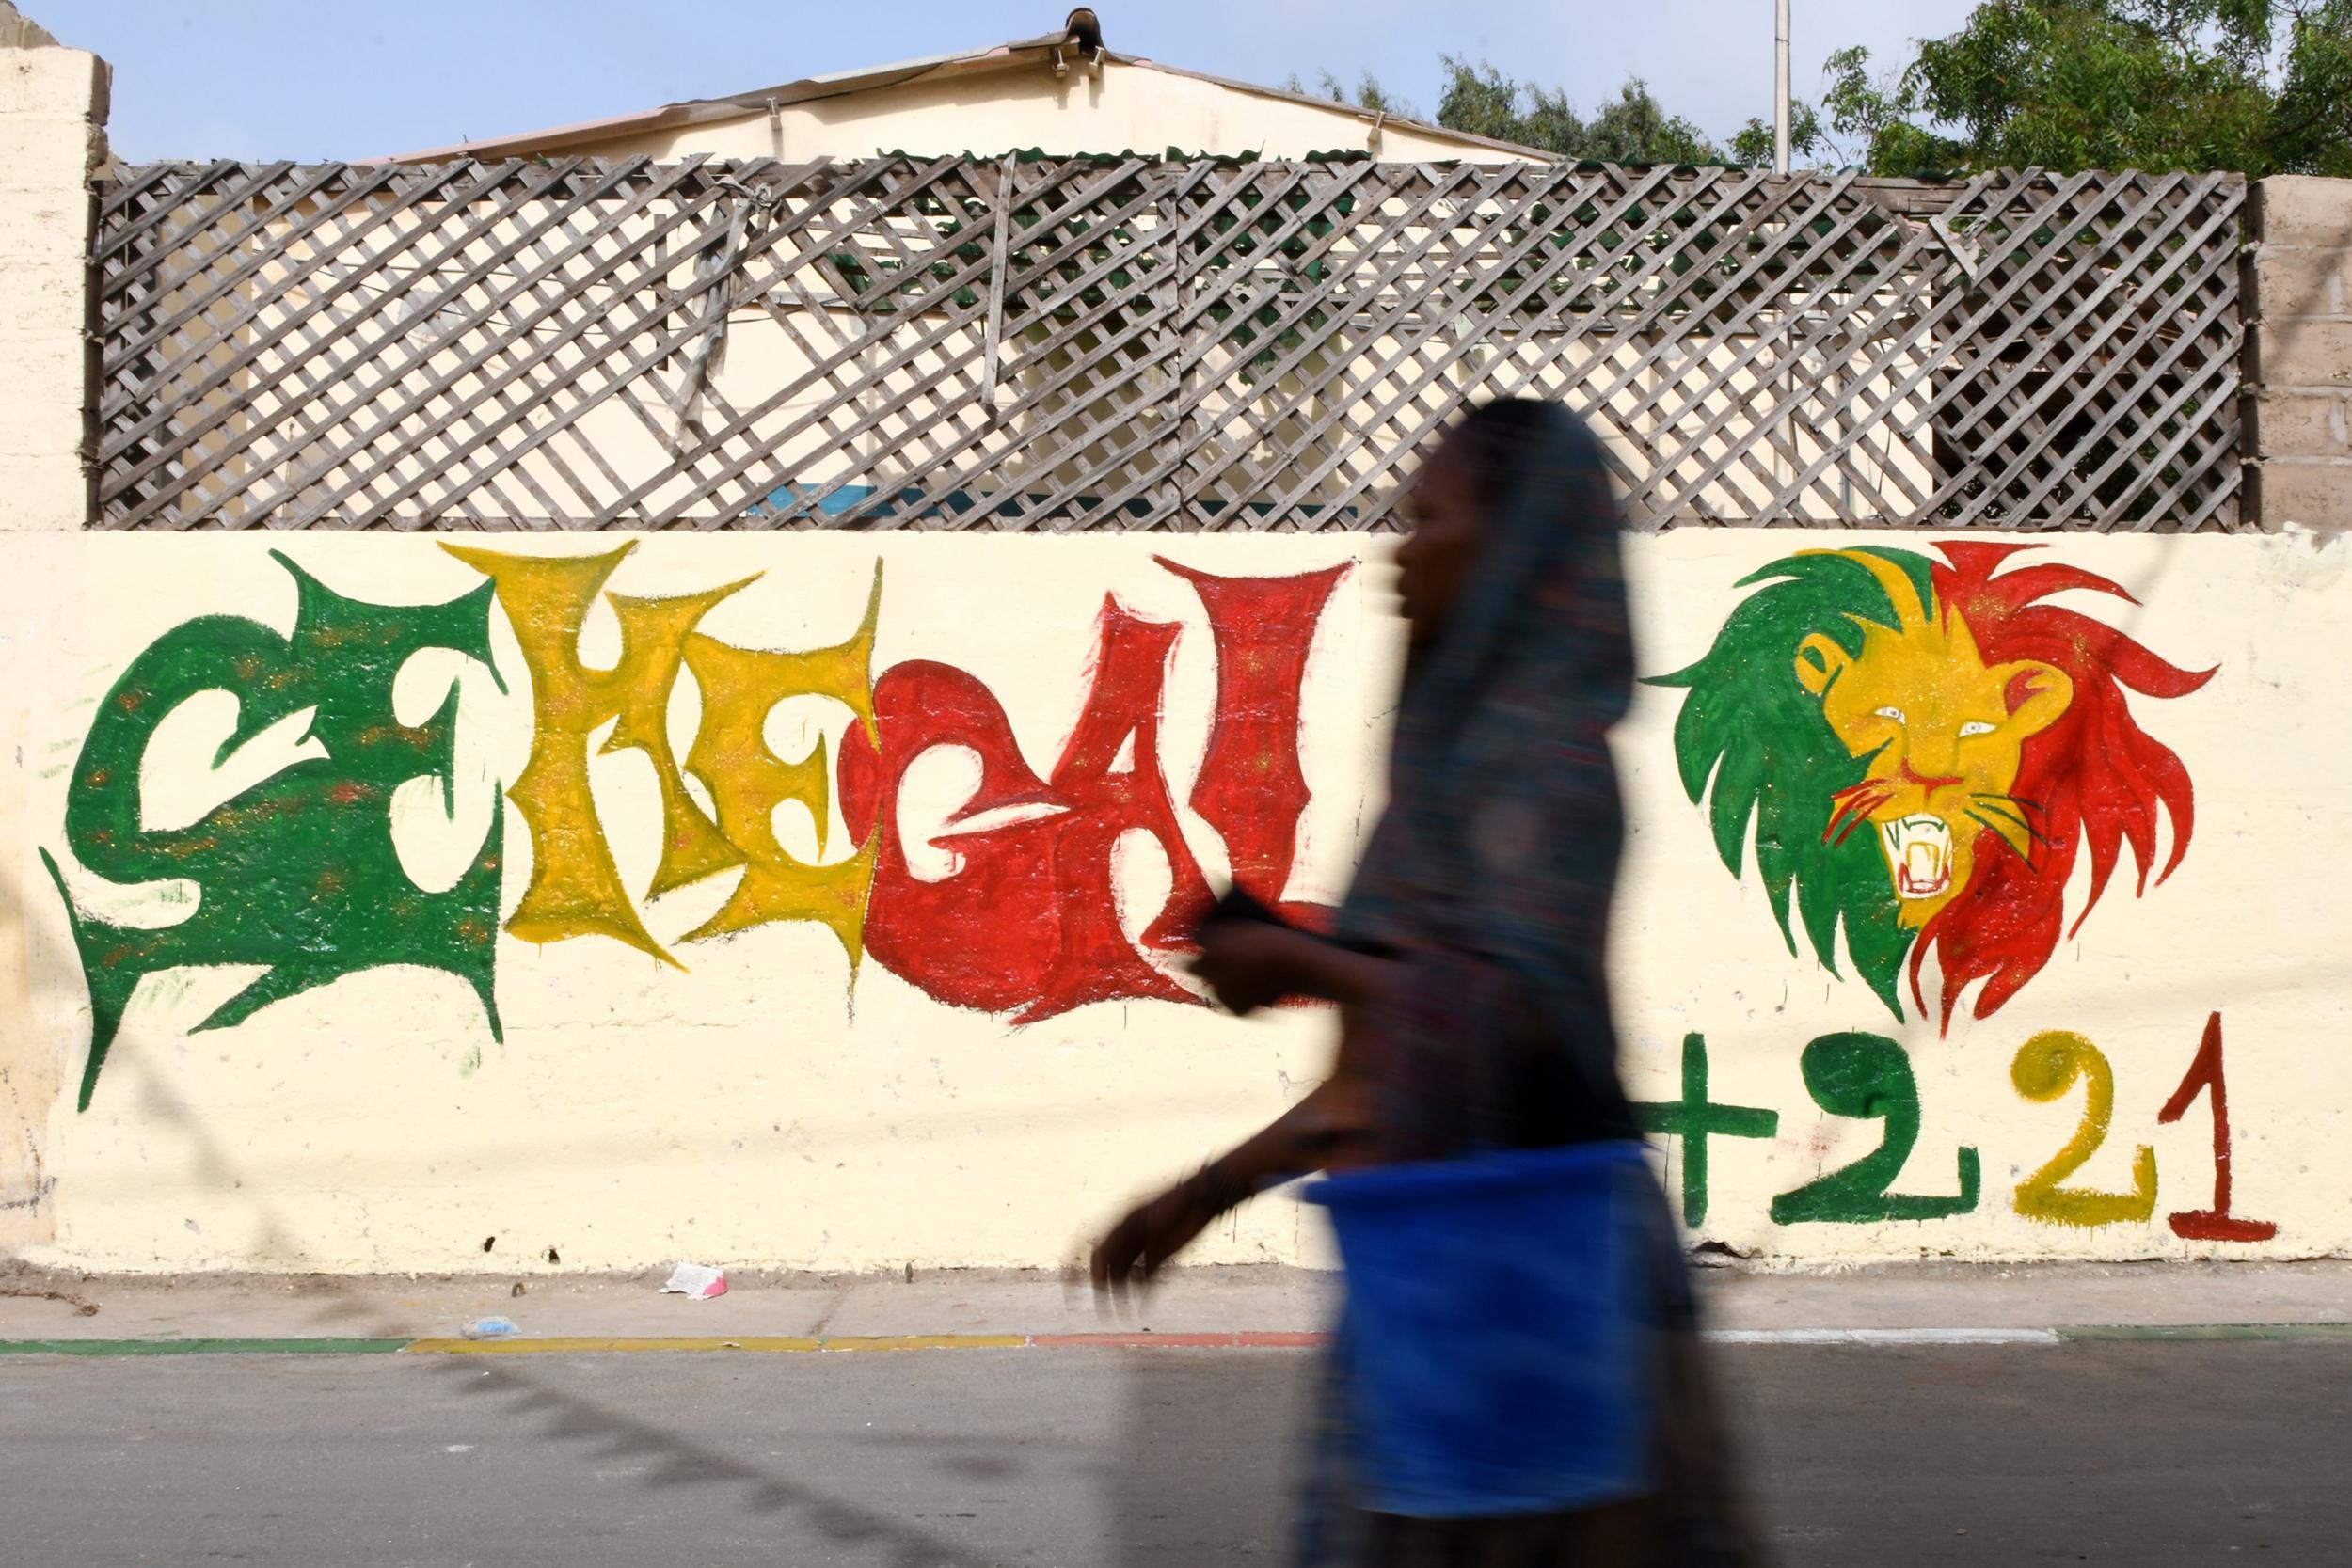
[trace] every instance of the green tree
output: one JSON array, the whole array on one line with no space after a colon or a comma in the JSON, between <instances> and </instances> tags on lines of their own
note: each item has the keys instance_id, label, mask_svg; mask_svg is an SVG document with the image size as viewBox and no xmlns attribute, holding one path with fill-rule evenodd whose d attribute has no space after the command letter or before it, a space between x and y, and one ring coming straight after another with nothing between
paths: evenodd
<instances>
[{"instance_id":1,"label":"green tree","mask_svg":"<svg viewBox=\"0 0 2352 1568\"><path fill-rule=\"evenodd\" d=\"M1724 162L1724 152L1689 119L1665 113L1642 79L1629 76L1615 98L1604 103L1588 122L1578 114L1563 89L1512 80L1487 63L1450 55L1440 57L1445 77L1438 109L1438 122L1450 129L1518 143L1565 157L1633 164Z\"/></svg>"},{"instance_id":2,"label":"green tree","mask_svg":"<svg viewBox=\"0 0 2352 1568\"><path fill-rule=\"evenodd\" d=\"M2269 150L2280 171L2352 178L2352 0L2328 0L2325 4L2305 8L2294 17L2286 55L2270 118Z\"/></svg>"},{"instance_id":3,"label":"green tree","mask_svg":"<svg viewBox=\"0 0 2352 1568\"><path fill-rule=\"evenodd\" d=\"M1319 74L1318 92L1333 102L1400 118L1417 118L1417 112L1408 103L1390 93L1371 71L1363 71L1352 91L1327 70ZM1288 85L1292 90L1302 90L1295 75Z\"/></svg>"},{"instance_id":4,"label":"green tree","mask_svg":"<svg viewBox=\"0 0 2352 1568\"><path fill-rule=\"evenodd\" d=\"M2249 174L2352 171L2352 0L1985 0L1955 34L1920 42L1915 58L1897 74L1874 77L1867 50L1850 47L1830 56L1823 104L1837 134L1850 139L1874 173L1907 174L1926 169L2042 166L2054 168L2233 169Z\"/></svg>"},{"instance_id":5,"label":"green tree","mask_svg":"<svg viewBox=\"0 0 2352 1568\"><path fill-rule=\"evenodd\" d=\"M1640 77L1629 77L1616 98L1603 104L1585 127L1585 157L1623 164L1689 164L1724 162L1725 154L1692 120L1664 113Z\"/></svg>"},{"instance_id":6,"label":"green tree","mask_svg":"<svg viewBox=\"0 0 2352 1568\"><path fill-rule=\"evenodd\" d=\"M1790 119L1790 148L1792 164L1830 151L1832 145L1815 107L1802 100L1792 100ZM1730 153L1732 162L1750 166L1765 166L1773 163L1775 135L1773 124L1754 117L1730 140Z\"/></svg>"}]
</instances>

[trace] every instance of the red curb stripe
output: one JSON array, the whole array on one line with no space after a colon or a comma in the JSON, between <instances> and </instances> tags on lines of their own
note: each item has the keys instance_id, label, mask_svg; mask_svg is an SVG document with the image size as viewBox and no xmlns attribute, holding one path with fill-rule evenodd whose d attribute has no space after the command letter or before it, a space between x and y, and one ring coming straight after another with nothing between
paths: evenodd
<instances>
[{"instance_id":1,"label":"red curb stripe","mask_svg":"<svg viewBox=\"0 0 2352 1568\"><path fill-rule=\"evenodd\" d=\"M1329 1334L1313 1332L1156 1333L1138 1331L1135 1332L1034 1335L1029 1342L1038 1348L1208 1349L1262 1348L1320 1348L1329 1343Z\"/></svg>"}]
</instances>

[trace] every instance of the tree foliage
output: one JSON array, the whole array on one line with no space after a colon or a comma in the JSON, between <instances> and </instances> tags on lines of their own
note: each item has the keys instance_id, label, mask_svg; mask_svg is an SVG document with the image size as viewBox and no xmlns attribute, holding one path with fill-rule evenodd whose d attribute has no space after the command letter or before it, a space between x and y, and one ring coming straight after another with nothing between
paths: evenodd
<instances>
[{"instance_id":1,"label":"tree foliage","mask_svg":"<svg viewBox=\"0 0 2352 1568\"><path fill-rule=\"evenodd\" d=\"M1823 152L1831 144L1816 107L1799 99L1791 103L1790 128L1790 148L1792 163ZM1750 166L1765 166L1774 162L1775 132L1772 124L1759 118L1753 118L1731 138L1730 149L1732 162Z\"/></svg>"},{"instance_id":2,"label":"tree foliage","mask_svg":"<svg viewBox=\"0 0 2352 1568\"><path fill-rule=\"evenodd\" d=\"M1315 94L1336 103L1405 119L1418 118L1418 111L1407 102L1389 92L1370 71L1363 71L1352 90L1328 70L1319 73ZM1282 85L1286 91L1304 94L1309 90L1294 72Z\"/></svg>"},{"instance_id":3,"label":"tree foliage","mask_svg":"<svg viewBox=\"0 0 2352 1568\"><path fill-rule=\"evenodd\" d=\"M1821 107L1858 160L1881 174L1985 167L2233 169L2256 177L2283 172L2352 173L2352 0L1985 0L1955 34L1920 42L1915 58L1899 71L1874 76L1867 51L1852 46L1830 55Z\"/></svg>"},{"instance_id":4,"label":"tree foliage","mask_svg":"<svg viewBox=\"0 0 2352 1568\"><path fill-rule=\"evenodd\" d=\"M1587 119L1580 116L1562 88L1515 81L1487 64L1450 55L1442 57L1443 82L1437 121L1447 128L1535 148L1564 157L1639 165L1725 162L1725 154L1692 120L1664 111L1642 78L1631 77Z\"/></svg>"},{"instance_id":5,"label":"tree foliage","mask_svg":"<svg viewBox=\"0 0 2352 1568\"><path fill-rule=\"evenodd\" d=\"M1954 34L1918 41L1909 61L1882 72L1863 46L1843 47L1828 56L1819 103L1791 103L1791 157L1814 165L1859 165L1884 176L2036 166L2056 169L2237 170L2257 178L2281 172L2352 176L2352 0L1982 0ZM1560 87L1510 78L1487 62L1443 55L1438 124L1567 157L1630 164L1772 162L1773 132L1767 119L1752 119L1721 148L1689 119L1667 113L1638 76L1585 119ZM1407 118L1415 112L1366 72L1351 91L1327 71L1320 88L1329 98Z\"/></svg>"}]
</instances>

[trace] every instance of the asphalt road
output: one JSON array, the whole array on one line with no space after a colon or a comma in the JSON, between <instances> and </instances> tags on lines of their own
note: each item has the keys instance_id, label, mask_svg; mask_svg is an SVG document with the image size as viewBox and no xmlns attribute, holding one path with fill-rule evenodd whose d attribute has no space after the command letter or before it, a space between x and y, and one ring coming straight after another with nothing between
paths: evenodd
<instances>
[{"instance_id":1,"label":"asphalt road","mask_svg":"<svg viewBox=\"0 0 2352 1568\"><path fill-rule=\"evenodd\" d=\"M658 1568L741 1564L1077 1568L1279 1562L1284 1472L1311 1355L1284 1351L957 1351L882 1354L0 1359L0 1427L8 1441L0 1501L0 1561L49 1567L235 1563L307 1568ZM2340 1564L2352 1559L2352 1339L2324 1341L1925 1348L1749 1346L1723 1350L1761 1504L1785 1564Z\"/></svg>"}]
</instances>

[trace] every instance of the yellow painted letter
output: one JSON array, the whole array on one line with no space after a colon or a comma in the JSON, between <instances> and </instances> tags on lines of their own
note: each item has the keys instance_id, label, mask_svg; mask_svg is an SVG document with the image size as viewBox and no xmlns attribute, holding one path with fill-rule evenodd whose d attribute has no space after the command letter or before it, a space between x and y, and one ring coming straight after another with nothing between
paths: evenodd
<instances>
[{"instance_id":1,"label":"yellow painted letter","mask_svg":"<svg viewBox=\"0 0 2352 1568\"><path fill-rule=\"evenodd\" d=\"M666 713L687 637L707 610L744 585L741 581L692 594L657 600L612 595L623 635L620 657L611 670L586 670L579 660L580 634L594 598L633 545L594 556L522 557L444 544L449 553L489 577L516 635L532 684L535 734L529 762L509 791L529 830L533 863L529 885L506 929L519 939L541 942L591 934L606 935L675 964L646 930L624 887L596 811L589 780L588 740L598 725L617 721L601 752L633 749L645 752L655 767L662 804L663 836L660 860L646 896L658 895L743 863L743 858L688 794L665 733Z\"/></svg>"},{"instance_id":2,"label":"yellow painted letter","mask_svg":"<svg viewBox=\"0 0 2352 1568\"><path fill-rule=\"evenodd\" d=\"M800 800L811 814L822 855L831 813L830 767L822 736L803 758L787 763L769 747L763 736L766 716L785 698L814 694L845 704L872 741L876 733L869 670L882 583L879 562L862 624L850 641L801 654L741 649L697 633L688 639L684 657L701 690L702 717L686 766L709 789L723 831L748 860L743 879L725 905L684 940L703 939L777 921L812 920L824 923L841 942L853 967L861 957L863 924L879 834L870 834L855 857L832 864L810 864L788 856L773 834L772 814L783 801Z\"/></svg>"}]
</instances>

